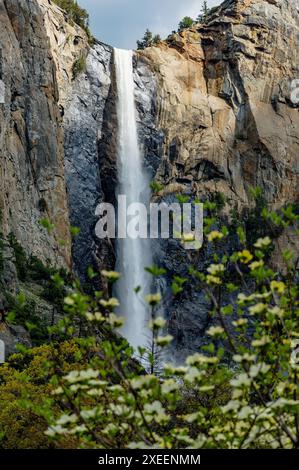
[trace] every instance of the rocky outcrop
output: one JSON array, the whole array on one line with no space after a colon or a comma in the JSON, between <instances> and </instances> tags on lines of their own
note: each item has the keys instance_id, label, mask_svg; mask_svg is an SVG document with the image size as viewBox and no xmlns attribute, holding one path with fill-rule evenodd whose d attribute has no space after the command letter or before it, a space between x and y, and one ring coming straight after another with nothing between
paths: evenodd
<instances>
[{"instance_id":1,"label":"rocky outcrop","mask_svg":"<svg viewBox=\"0 0 299 470\"><path fill-rule=\"evenodd\" d=\"M8 241L8 235L12 233L29 256L34 255L44 262L59 267L72 268L69 207L66 186L63 118L65 103L72 87L74 63L90 49L85 33L78 27L67 22L65 12L47 0L0 0L0 206L1 215L0 228L0 307L2 308L0 318L0 337L5 343L7 355L15 351L17 343L30 346L30 336L24 327L3 323L7 313L7 306L22 291L26 299L36 306L36 314L41 320L41 324L48 325L52 319L53 305L42 300L41 296L32 292L39 288L35 285L29 286L23 285L18 278L15 255ZM56 227L50 234L40 224L40 219L47 219ZM8 295L11 301L7 302Z\"/></svg>"},{"instance_id":2,"label":"rocky outcrop","mask_svg":"<svg viewBox=\"0 0 299 470\"><path fill-rule=\"evenodd\" d=\"M110 86L111 47L95 42L91 48L89 39L84 31L68 19L68 15L50 0L0 0L0 93L4 92L4 99L0 98L0 190L1 225L0 230L0 300L5 309L5 290L15 297L21 290L36 306L36 313L47 326L52 318L53 306L44 301L38 292L38 285L26 286L19 281L15 265L16 260L7 240L8 234L13 233L28 255L34 255L45 262L75 270L84 280L88 266L92 265L99 269L104 266L114 267L114 258L111 254L111 246L105 247L105 243L99 244L94 235L96 206L103 196L100 174L101 155L100 148L101 134ZM17 343L28 344L28 333L20 327L11 327L1 324L0 337L6 342L6 354L13 352ZM80 229L80 234L74 241L71 254L70 223ZM42 218L48 219L56 228L48 234L39 223Z\"/></svg>"},{"instance_id":3,"label":"rocky outcrop","mask_svg":"<svg viewBox=\"0 0 299 470\"><path fill-rule=\"evenodd\" d=\"M75 238L73 246L73 258L76 270L82 279L86 278L87 267L92 266L99 269L104 266L114 268L113 254L110 255L110 263L107 257L109 249L105 241L101 243L95 236L95 227L97 220L95 213L96 207L103 199L103 186L108 185L113 193L115 185L111 176L110 180L100 176L101 168L104 164L103 160L108 153L104 155L101 149L100 144L104 138L110 140L104 128L106 125L105 120L107 101L111 86L110 67L112 48L99 43L92 48L86 58L86 70L73 83L72 90L67 99L64 118L65 134L65 150L66 182L68 189L71 223L80 229L79 235ZM115 125L112 129L115 133ZM112 146L112 141L108 143Z\"/></svg>"},{"instance_id":4,"label":"rocky outcrop","mask_svg":"<svg viewBox=\"0 0 299 470\"><path fill-rule=\"evenodd\" d=\"M168 42L138 53L137 59L140 75L144 76L145 63L150 68L149 77L154 72L158 88L157 97L156 127L164 132L162 156L156 177L166 186L178 183L187 190L191 185L193 191L198 195L219 191L224 193L232 204L240 208L248 205L248 187L260 185L269 203L277 207L282 206L285 202L298 200L299 109L291 100L291 82L299 77L299 64L298 47L299 21L298 2L294 0L227 0L209 16L205 24L198 24L192 29L169 37Z\"/></svg>"},{"instance_id":5,"label":"rocky outcrop","mask_svg":"<svg viewBox=\"0 0 299 470\"><path fill-rule=\"evenodd\" d=\"M111 87L112 48L95 40L91 48L86 33L78 26L66 21L67 17L66 13L48 0L37 0L44 15L45 30L49 38L51 51L56 67L56 76L59 93L59 105L63 115L64 147L65 181L68 193L68 205L71 224L81 230L78 235L73 241L72 260L74 264L74 268L82 280L86 279L87 268L91 266L98 268L105 266L113 267L114 259L110 244L100 243L95 236L95 225L97 221L95 214L96 207L103 198L102 186L106 184L107 180L104 175L100 176L101 168L108 165L102 160L107 159L109 152L102 150L104 139L109 142L111 154L112 140L108 135L108 122L112 122L109 118L105 118L107 107L112 106ZM114 186L113 181L108 181L108 187L114 192ZM115 133L117 123L113 122L111 132ZM80 62L80 69L75 73L75 66ZM115 174L111 178L116 178Z\"/></svg>"},{"instance_id":6,"label":"rocky outcrop","mask_svg":"<svg viewBox=\"0 0 299 470\"><path fill-rule=\"evenodd\" d=\"M71 267L69 224L64 168L63 132L55 63L53 58L41 8L37 1L13 0L0 0L0 76L4 89L4 98L0 108L0 204L2 220L2 231L5 236L12 231L28 253L32 253L45 261L49 259L54 264ZM49 218L56 228L52 235L48 235L38 222L44 218ZM63 246L58 242L64 240Z\"/></svg>"}]
</instances>

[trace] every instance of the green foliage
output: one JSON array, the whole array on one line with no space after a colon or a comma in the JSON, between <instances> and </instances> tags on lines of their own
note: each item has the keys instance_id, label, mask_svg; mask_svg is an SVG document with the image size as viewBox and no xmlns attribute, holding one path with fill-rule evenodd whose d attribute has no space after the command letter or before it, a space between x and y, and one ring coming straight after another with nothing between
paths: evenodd
<instances>
[{"instance_id":1,"label":"green foliage","mask_svg":"<svg viewBox=\"0 0 299 470\"><path fill-rule=\"evenodd\" d=\"M77 0L53 0L59 7L66 11L67 15L67 19L70 23L74 23L81 27L85 31L87 35L88 41L91 46L95 43L95 38L93 37L89 28L89 15L87 11L79 6Z\"/></svg>"},{"instance_id":2,"label":"green foliage","mask_svg":"<svg viewBox=\"0 0 299 470\"><path fill-rule=\"evenodd\" d=\"M55 270L48 265L46 266L41 260L36 257L32 255L28 257L26 265L27 271L27 277L34 281L48 281L50 280L52 275L54 274Z\"/></svg>"},{"instance_id":3,"label":"green foliage","mask_svg":"<svg viewBox=\"0 0 299 470\"><path fill-rule=\"evenodd\" d=\"M244 224L239 222L234 231L234 244L230 243L231 229L224 225L217 230L214 225L221 225L219 215L225 203L221 194L205 202L204 238L206 248L213 256L199 267L191 264L185 276L172 275L172 292L175 297L187 292L204 293L210 305L209 324L205 333L209 341L181 365L162 362L164 352L171 358L171 336L167 330L167 321L158 315L162 294L154 291L145 298L151 312L149 326L151 334L148 347L139 349L139 363L135 358L137 354L118 333L125 320L114 312L119 306L118 300L101 292L90 295L83 293L79 283L74 283L73 289L64 300L65 315L51 330L51 335L57 339L55 344L15 356L0 371L0 444L5 448L29 446L48 447L117 448L208 449L223 448L299 448L298 362L295 356L299 341L299 316L298 255L289 249L281 253L285 264L278 273L269 262L273 239L271 233L251 240ZM295 208L291 204L276 212L269 211L262 200L261 191L253 190L252 195L263 219L277 230L296 228L299 218ZM155 278L171 275L157 265L146 269ZM121 274L103 270L101 274L111 283L116 283ZM50 277L58 289L63 287L64 279L57 273ZM21 304L16 314L25 316L25 299L18 299ZM90 278L96 274L90 269Z\"/></svg>"},{"instance_id":4,"label":"green foliage","mask_svg":"<svg viewBox=\"0 0 299 470\"><path fill-rule=\"evenodd\" d=\"M71 225L70 230L71 236L74 238L78 236L80 232L80 228L72 226Z\"/></svg>"},{"instance_id":5,"label":"green foliage","mask_svg":"<svg viewBox=\"0 0 299 470\"><path fill-rule=\"evenodd\" d=\"M185 16L180 22L178 27L178 31L180 32L193 26L194 22L194 21L191 17L187 16Z\"/></svg>"},{"instance_id":6,"label":"green foliage","mask_svg":"<svg viewBox=\"0 0 299 470\"><path fill-rule=\"evenodd\" d=\"M270 235L274 239L278 238L284 229L284 225L280 223L272 223L271 220L267 216L268 212L267 208L267 204L263 196L262 190L260 187L250 188L250 194L254 202L254 208L244 211L243 218L247 235L247 241L250 247L252 246L256 239L265 237L266 235ZM279 213L276 213L277 218Z\"/></svg>"},{"instance_id":7,"label":"green foliage","mask_svg":"<svg viewBox=\"0 0 299 470\"><path fill-rule=\"evenodd\" d=\"M150 187L154 194L158 194L159 192L163 190L164 186L160 183L156 181L152 181L150 184Z\"/></svg>"},{"instance_id":8,"label":"green foliage","mask_svg":"<svg viewBox=\"0 0 299 470\"><path fill-rule=\"evenodd\" d=\"M56 306L58 310L62 312L63 310L65 291L65 283L62 279L59 273L53 275L45 285L42 294L43 298L51 303Z\"/></svg>"},{"instance_id":9,"label":"green foliage","mask_svg":"<svg viewBox=\"0 0 299 470\"><path fill-rule=\"evenodd\" d=\"M27 256L25 251L18 241L13 233L9 233L8 240L10 245L13 250L15 257L16 268L17 270L18 276L20 280L25 281L27 277Z\"/></svg>"},{"instance_id":10,"label":"green foliage","mask_svg":"<svg viewBox=\"0 0 299 470\"><path fill-rule=\"evenodd\" d=\"M13 250L15 258L15 263L19 280L23 282L39 284L43 288L40 296L45 300L55 306L58 312L63 312L64 305L63 298L64 300L66 286L70 286L73 280L72 277L66 270L53 268L49 263L45 264L35 256L27 256L26 252L11 232L7 241L0 238L0 262L1 260L1 243L8 243ZM9 291L2 289L7 304L8 312L7 321L24 327L29 331L31 339L34 345L38 345L49 340L49 331L41 315L37 315L36 301L31 298L27 298L23 291L16 296L12 295ZM40 223L48 231L53 229L46 219Z\"/></svg>"},{"instance_id":11,"label":"green foliage","mask_svg":"<svg viewBox=\"0 0 299 470\"><path fill-rule=\"evenodd\" d=\"M162 275L166 274L166 270L155 265L151 266L144 269L153 276L156 277L158 277Z\"/></svg>"},{"instance_id":12,"label":"green foliage","mask_svg":"<svg viewBox=\"0 0 299 470\"><path fill-rule=\"evenodd\" d=\"M153 33L147 29L142 39L141 40L137 40L137 49L139 50L143 50L148 47L151 47L160 43L161 42L161 38L159 34L155 35L151 34Z\"/></svg>"},{"instance_id":13,"label":"green foliage","mask_svg":"<svg viewBox=\"0 0 299 470\"><path fill-rule=\"evenodd\" d=\"M55 228L54 224L51 223L49 219L45 218L44 218L39 221L39 222L41 226L47 230L48 234L50 234L54 229Z\"/></svg>"},{"instance_id":14,"label":"green foliage","mask_svg":"<svg viewBox=\"0 0 299 470\"><path fill-rule=\"evenodd\" d=\"M123 319L113 313L119 302L113 298L104 299L101 292L94 298L84 295L78 290L65 299L67 316L61 321L60 329L70 335L75 334L71 324L78 323L89 336L90 345L101 352L91 357L84 371L76 369L63 377L55 375L56 389L56 406L60 407L67 399L72 411L66 410L58 417L48 415L49 425L47 435L55 440L77 435L82 447L89 448L233 448L297 448L299 444L299 430L297 425L299 412L298 387L298 364L294 356L294 348L298 341L299 288L296 279L297 256L289 251L283 254L286 264L280 273L267 265L269 247L273 244L270 236L256 239L251 247L247 247L244 231L240 228L236 233L240 239L234 252L227 251L225 242L230 232L225 226L221 231L212 230L209 219L205 227L205 243L211 245L214 261L201 269L191 266L187 277L173 276L173 295L181 294L187 285L196 291L204 292L211 305L211 323L205 334L212 339L202 349L187 359L185 365L157 364L160 351L168 347L172 339L167 333L166 320L157 316L161 299L160 293L149 294L145 299L151 310L150 328L152 332L150 348L138 349L148 373L132 363L132 351L127 342L113 333L123 325ZM290 227L299 220L297 214L288 206L274 222L280 226ZM147 270L156 277L165 274L160 268L152 267ZM264 209L263 218L275 220L272 213ZM208 220L218 206L210 202ZM99 330L105 339L98 341Z\"/></svg>"},{"instance_id":15,"label":"green foliage","mask_svg":"<svg viewBox=\"0 0 299 470\"><path fill-rule=\"evenodd\" d=\"M159 34L155 34L157 35L154 35L152 45L158 45L162 40L160 35Z\"/></svg>"},{"instance_id":16,"label":"green foliage","mask_svg":"<svg viewBox=\"0 0 299 470\"><path fill-rule=\"evenodd\" d=\"M6 293L6 298L9 314L6 319L8 323L11 323L25 327L29 331L30 335L33 345L38 345L42 344L49 339L49 334L48 330L43 321L36 312L36 302L32 299L27 298L25 294L22 292L16 296L16 297L9 293Z\"/></svg>"},{"instance_id":17,"label":"green foliage","mask_svg":"<svg viewBox=\"0 0 299 470\"><path fill-rule=\"evenodd\" d=\"M58 408L51 396L51 392L55 388L55 384L51 383L50 377L56 373L61 376L68 373L75 367L82 368L85 360L84 347L74 340L64 343L60 343L56 345L46 345L12 356L7 364L0 367L0 449L41 449L58 447L57 443L50 441L45 434L47 427L47 415L49 406L51 406L51 413L58 414L63 410ZM76 448L78 444L76 438L69 437L60 444L64 448ZM56 364L57 369L51 369L53 363Z\"/></svg>"},{"instance_id":18,"label":"green foliage","mask_svg":"<svg viewBox=\"0 0 299 470\"><path fill-rule=\"evenodd\" d=\"M215 192L214 196L213 194L212 203L213 201L216 205L215 209L217 212L218 213L222 211L226 205L226 199L224 194L220 192Z\"/></svg>"},{"instance_id":19,"label":"green foliage","mask_svg":"<svg viewBox=\"0 0 299 470\"><path fill-rule=\"evenodd\" d=\"M78 25L85 30L88 30L89 20L89 15L87 11L79 6L77 1L75 0L53 0L58 6L67 12L68 18L71 22L72 21Z\"/></svg>"},{"instance_id":20,"label":"green foliage","mask_svg":"<svg viewBox=\"0 0 299 470\"><path fill-rule=\"evenodd\" d=\"M77 78L77 76L85 72L86 70L86 60L85 56L81 55L74 63L72 67L73 80Z\"/></svg>"}]
</instances>

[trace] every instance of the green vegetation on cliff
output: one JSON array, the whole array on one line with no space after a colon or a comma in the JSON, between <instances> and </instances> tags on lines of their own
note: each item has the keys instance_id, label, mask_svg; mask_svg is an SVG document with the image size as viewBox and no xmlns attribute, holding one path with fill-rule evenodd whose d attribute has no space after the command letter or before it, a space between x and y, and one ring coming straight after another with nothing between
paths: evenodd
<instances>
[{"instance_id":1,"label":"green vegetation on cliff","mask_svg":"<svg viewBox=\"0 0 299 470\"><path fill-rule=\"evenodd\" d=\"M141 40L137 40L137 48L138 50L142 50L148 47L151 47L160 43L161 42L161 38L160 35L153 35L151 31L148 29L147 29L142 39Z\"/></svg>"},{"instance_id":2,"label":"green vegetation on cliff","mask_svg":"<svg viewBox=\"0 0 299 470\"><path fill-rule=\"evenodd\" d=\"M78 2L75 0L53 0L59 7L66 11L68 21L73 22L82 28L87 34L90 43L92 44L94 40L91 34L89 27L89 15L87 11L83 8L79 6Z\"/></svg>"},{"instance_id":3,"label":"green vegetation on cliff","mask_svg":"<svg viewBox=\"0 0 299 470\"><path fill-rule=\"evenodd\" d=\"M89 15L87 11L79 6L77 1L75 0L53 0L58 6L67 12L68 18L70 20L77 24L81 27L86 30L88 28L89 24Z\"/></svg>"},{"instance_id":4,"label":"green vegetation on cliff","mask_svg":"<svg viewBox=\"0 0 299 470\"><path fill-rule=\"evenodd\" d=\"M55 318L63 313L65 290L66 286L70 285L72 277L65 269L58 269L54 268L48 263L44 263L36 257L27 254L12 232L7 239L0 235L0 299L4 306L3 320L12 325L16 325L24 327L28 332L33 345L39 345L51 340L48 328L51 324L55 322ZM10 262L15 266L15 280L12 272L9 276L15 285L15 287L6 284L3 279L3 273L7 261L4 257L3 252L5 246L8 250Z\"/></svg>"},{"instance_id":5,"label":"green vegetation on cliff","mask_svg":"<svg viewBox=\"0 0 299 470\"><path fill-rule=\"evenodd\" d=\"M196 20L195 20L188 16L185 16L180 22L178 26L178 32L182 32L186 29L190 28L197 22L203 23L208 17L211 11L208 7L205 0L202 5L201 12L198 16ZM146 29L145 33L142 39L137 41L137 50L144 50L145 48L154 46L158 44L162 41L159 34L154 35L149 29ZM173 33L177 33L174 30Z\"/></svg>"}]
</instances>

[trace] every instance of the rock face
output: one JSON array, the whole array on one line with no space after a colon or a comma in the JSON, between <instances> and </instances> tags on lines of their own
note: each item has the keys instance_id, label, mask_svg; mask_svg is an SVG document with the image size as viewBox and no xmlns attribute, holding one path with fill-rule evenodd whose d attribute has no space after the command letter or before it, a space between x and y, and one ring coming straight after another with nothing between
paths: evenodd
<instances>
[{"instance_id":1,"label":"rock face","mask_svg":"<svg viewBox=\"0 0 299 470\"><path fill-rule=\"evenodd\" d=\"M269 204L276 208L289 201L298 202L299 138L299 118L298 105L291 95L291 82L299 78L299 8L297 0L226 0L221 6L214 9L205 22L181 33L172 35L156 47L136 52L134 63L140 143L153 178L165 187L159 194L160 200L174 202L178 193L201 197L222 192L232 206L240 211L250 205L249 186L260 186ZM27 251L58 265L72 265L83 280L88 266L113 268L115 261L113 242L96 240L94 232L96 221L95 210L99 201L114 202L116 181L117 124L116 109L117 90L115 83L112 48L97 41L91 47L83 30L67 21L67 15L49 0L0 0L0 202L3 234L13 232ZM170 277L160 282L165 296L164 308L170 332L175 335L178 357L193 350L205 341L205 334L209 321L207 314L208 306L203 295L187 291L175 300L170 296ZM174 240L165 240L154 244L156 261L172 274L184 275L190 262L202 269L208 255L205 251L187 252ZM44 217L48 218L57 226L51 240L37 222ZM70 253L69 221L81 230ZM11 263L6 270L6 279L14 279ZM4 86L5 98L1 105L1 91ZM63 248L59 243L60 239L67 241Z\"/></svg>"},{"instance_id":2,"label":"rock face","mask_svg":"<svg viewBox=\"0 0 299 470\"><path fill-rule=\"evenodd\" d=\"M114 266L114 258L110 247L97 243L94 234L96 206L103 196L101 190L100 165L101 158L99 152L103 122L110 86L110 63L112 47L97 43L91 49L86 33L78 26L68 21L67 13L48 0L0 0L0 204L1 214L0 237L0 259L4 261L0 269L0 303L5 306L5 290L15 297L21 290L30 296L36 285L28 289L19 282L13 253L6 240L12 232L26 252L54 265L76 270L83 280L89 265ZM28 335L21 327L9 327L3 323L0 330L0 338L5 341L7 354L13 352L17 343L29 344ZM47 325L51 307L37 297L38 313ZM70 223L82 229L79 236L75 241L71 255ZM52 235L47 234L38 221L48 218L56 227ZM2 236L5 241L2 246Z\"/></svg>"},{"instance_id":3,"label":"rock face","mask_svg":"<svg viewBox=\"0 0 299 470\"><path fill-rule=\"evenodd\" d=\"M14 253L7 241L8 234L13 233L28 255L35 255L44 262L48 262L59 267L72 268L69 211L64 166L64 138L63 121L64 105L72 84L72 71L74 63L82 53L89 49L85 33L77 26L72 26L67 22L65 13L47 0L0 0L0 206L0 337L5 343L6 355L11 354L19 343L30 347L30 336L23 327L16 325L7 325L2 321L7 311L6 293L14 297L21 291L29 296L30 292L19 282ZM52 306L40 301L40 308L37 313L47 325L50 310ZM55 230L49 235L38 221L44 218L49 219L55 226Z\"/></svg>"},{"instance_id":4,"label":"rock face","mask_svg":"<svg viewBox=\"0 0 299 470\"><path fill-rule=\"evenodd\" d=\"M101 243L95 237L95 227L97 220L95 212L97 206L103 199L103 185L108 184L113 191L114 185L113 181L108 181L100 177L100 170L103 165L103 155L101 151L100 144L104 138L103 134L105 125L104 118L106 111L107 100L111 85L110 68L112 49L102 44L96 44L90 51L86 60L86 71L74 81L72 90L67 99L64 119L65 133L65 148L66 182L68 188L71 222L75 226L81 229L73 244L73 258L75 267L81 278L85 279L88 266L101 267L110 265L111 269L114 263L112 255L110 263L106 258L106 242Z\"/></svg>"},{"instance_id":5,"label":"rock face","mask_svg":"<svg viewBox=\"0 0 299 470\"><path fill-rule=\"evenodd\" d=\"M58 103L59 95L57 84L55 64L51 53L49 40L44 25L42 10L36 1L14 0L0 0L0 78L4 86L4 101L0 106L0 204L2 220L2 231L5 236L12 231L26 250L44 260L48 259L54 264L71 266L70 248L69 223L64 172L64 160L62 118ZM49 218L56 226L54 234L50 238L38 222L43 218ZM59 240L66 241L63 247L59 244Z\"/></svg>"},{"instance_id":6,"label":"rock face","mask_svg":"<svg viewBox=\"0 0 299 470\"><path fill-rule=\"evenodd\" d=\"M108 152L102 150L105 140L112 146L108 128L111 121L111 132L115 133L116 123L110 119L105 119L108 107L113 106L111 78L112 70L112 47L96 41L92 48L88 43L88 39L84 31L78 26L67 22L67 15L53 3L46 0L37 0L44 15L45 31L49 39L51 52L56 68L56 76L59 93L59 105L63 115L65 182L67 188L69 216L73 226L79 228L80 232L73 242L72 258L74 269L84 281L88 266L100 267L110 265L111 269L114 264L114 257L110 255L111 246L104 243L99 243L95 236L95 225L97 221L95 214L96 205L104 199L102 186L106 185L106 178L100 176L101 168L108 165L103 161L103 155L108 160ZM82 67L78 74L74 74L74 67L81 58ZM114 183L110 181L108 185L114 194ZM113 171L112 179L117 177Z\"/></svg>"},{"instance_id":7,"label":"rock face","mask_svg":"<svg viewBox=\"0 0 299 470\"><path fill-rule=\"evenodd\" d=\"M298 35L299 31L299 8L297 0L226 0L208 19L205 25L199 24L192 29L172 36L159 47L150 48L138 54L137 59L142 78L146 63L156 77L158 88L157 96L156 127L164 133L162 157L156 177L167 185L179 183L187 189L192 184L193 189L198 195L218 191L223 192L233 204L237 204L239 208L248 205L248 186L261 186L269 203L276 207L298 199L299 114L295 104L291 101L291 82L299 77Z\"/></svg>"}]
</instances>

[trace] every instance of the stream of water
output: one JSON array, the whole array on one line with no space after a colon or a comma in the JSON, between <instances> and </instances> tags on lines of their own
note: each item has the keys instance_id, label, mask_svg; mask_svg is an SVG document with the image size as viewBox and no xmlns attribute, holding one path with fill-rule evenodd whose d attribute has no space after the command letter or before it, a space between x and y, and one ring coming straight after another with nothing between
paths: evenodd
<instances>
[{"instance_id":1,"label":"stream of water","mask_svg":"<svg viewBox=\"0 0 299 470\"><path fill-rule=\"evenodd\" d=\"M150 200L149 177L144 167L144 159L139 146L136 117L137 113L135 104L133 66L133 51L115 49L114 53L117 88L118 146L117 164L118 168L118 181L117 196L126 195L127 206L133 203L142 203L148 206ZM153 264L152 260L150 239L144 239L138 238L134 239L126 237L117 239L117 270L123 274L116 288L116 293L121 305L119 313L127 318L122 333L133 347L145 346L148 340L147 335L147 327L149 311L144 298L149 289L150 279L144 268ZM134 291L139 288L138 296ZM148 224L145 219L143 223Z\"/></svg>"}]
</instances>

